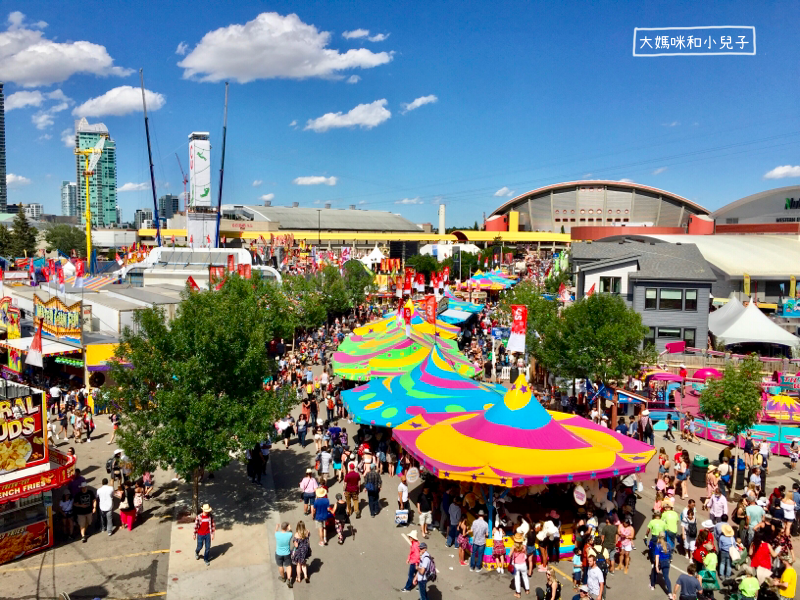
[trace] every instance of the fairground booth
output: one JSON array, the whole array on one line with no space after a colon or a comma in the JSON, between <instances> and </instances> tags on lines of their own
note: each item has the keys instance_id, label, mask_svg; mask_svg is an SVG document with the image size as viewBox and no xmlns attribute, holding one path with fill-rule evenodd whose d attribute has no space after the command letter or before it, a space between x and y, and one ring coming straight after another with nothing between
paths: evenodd
<instances>
[{"instance_id":1,"label":"fairground booth","mask_svg":"<svg viewBox=\"0 0 800 600\"><path fill-rule=\"evenodd\" d=\"M75 458L48 447L46 420L45 391L4 380L0 380L0 564L4 563L53 546L53 491L68 483L74 476Z\"/></svg>"}]
</instances>

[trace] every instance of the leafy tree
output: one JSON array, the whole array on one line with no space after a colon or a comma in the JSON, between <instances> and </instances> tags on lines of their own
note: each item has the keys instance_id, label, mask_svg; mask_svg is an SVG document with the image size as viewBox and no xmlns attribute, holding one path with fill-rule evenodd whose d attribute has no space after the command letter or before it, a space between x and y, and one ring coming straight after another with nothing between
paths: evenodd
<instances>
[{"instance_id":1,"label":"leafy tree","mask_svg":"<svg viewBox=\"0 0 800 600\"><path fill-rule=\"evenodd\" d=\"M34 256L37 248L37 230L30 225L23 211L19 211L14 218L10 238L10 248L9 253L16 257L29 256Z\"/></svg>"},{"instance_id":2,"label":"leafy tree","mask_svg":"<svg viewBox=\"0 0 800 600\"><path fill-rule=\"evenodd\" d=\"M543 297L541 288L529 280L520 283L501 298L501 309L511 323L511 305L526 305L528 316L526 338L526 349L545 369L552 370L557 369L560 358L558 350L560 346L562 334L561 330L562 322L558 314L559 303L553 300L549 300Z\"/></svg>"},{"instance_id":3,"label":"leafy tree","mask_svg":"<svg viewBox=\"0 0 800 600\"><path fill-rule=\"evenodd\" d=\"M762 408L761 389L761 364L756 354L751 354L737 366L730 362L726 363L722 378L709 380L701 393L699 401L700 411L708 418L725 425L728 435L735 437L744 433L754 425Z\"/></svg>"},{"instance_id":4,"label":"leafy tree","mask_svg":"<svg viewBox=\"0 0 800 600\"><path fill-rule=\"evenodd\" d=\"M4 225L0 225L0 256L8 257L13 258L12 253L12 240L11 231Z\"/></svg>"},{"instance_id":5,"label":"leafy tree","mask_svg":"<svg viewBox=\"0 0 800 600\"><path fill-rule=\"evenodd\" d=\"M229 463L231 453L239 453L270 436L275 420L290 408L290 398L263 390L263 379L274 372L274 362L267 355L267 342L284 333L287 323L283 313L287 308L278 287L260 280L246 281L233 274L219 291L184 292L176 317L168 324L163 310L156 308L136 311L134 332L127 328L123 333L115 356L133 366L129 369L112 360L111 376L117 385L109 390L111 405L122 414L119 436L120 445L138 468L154 465L173 470L191 482L193 511L198 512L200 476L203 472L217 470Z\"/></svg>"},{"instance_id":6,"label":"leafy tree","mask_svg":"<svg viewBox=\"0 0 800 600\"><path fill-rule=\"evenodd\" d=\"M357 260L348 260L343 267L343 281L345 289L351 308L355 308L364 303L366 299L366 295L375 289L373 274L365 268L363 264Z\"/></svg>"},{"instance_id":7,"label":"leafy tree","mask_svg":"<svg viewBox=\"0 0 800 600\"><path fill-rule=\"evenodd\" d=\"M305 329L317 328L325 322L327 315L325 308L322 302L321 295L312 279L297 275L284 276L281 290L288 302L287 314L292 326L292 338L294 333L298 328Z\"/></svg>"},{"instance_id":8,"label":"leafy tree","mask_svg":"<svg viewBox=\"0 0 800 600\"><path fill-rule=\"evenodd\" d=\"M544 288L547 293L553 294L558 292L562 283L570 287L572 280L572 274L568 271L564 271L560 271L554 276L548 277L544 282Z\"/></svg>"},{"instance_id":9,"label":"leafy tree","mask_svg":"<svg viewBox=\"0 0 800 600\"><path fill-rule=\"evenodd\" d=\"M414 268L418 273L423 273L429 279L431 274L440 270L438 259L430 255L416 255L406 259L405 264L406 266Z\"/></svg>"},{"instance_id":10,"label":"leafy tree","mask_svg":"<svg viewBox=\"0 0 800 600\"><path fill-rule=\"evenodd\" d=\"M447 265L450 269L450 279L461 279L462 281L467 279L476 271L482 268L482 262L479 266L478 259L478 255L466 252L461 252L461 266L460 273L455 272L453 259L451 256L442 262L442 269Z\"/></svg>"},{"instance_id":11,"label":"leafy tree","mask_svg":"<svg viewBox=\"0 0 800 600\"><path fill-rule=\"evenodd\" d=\"M47 252L58 250L70 257L74 249L79 257L85 257L86 253L86 242L85 233L79 229L71 225L65 224L53 224L45 230L45 239L47 243Z\"/></svg>"},{"instance_id":12,"label":"leafy tree","mask_svg":"<svg viewBox=\"0 0 800 600\"><path fill-rule=\"evenodd\" d=\"M598 379L606 383L618 382L636 373L642 364L654 360L653 350L642 350L642 343L649 328L642 325L641 315L626 305L623 299L616 295L606 294L594 294L564 309L560 343L557 348L562 375L579 379Z\"/></svg>"},{"instance_id":13,"label":"leafy tree","mask_svg":"<svg viewBox=\"0 0 800 600\"><path fill-rule=\"evenodd\" d=\"M337 267L329 265L315 276L314 281L316 285L316 291L320 292L321 303L325 310L326 314L329 319L336 315L341 315L347 313L350 308L350 300L342 277Z\"/></svg>"}]
</instances>

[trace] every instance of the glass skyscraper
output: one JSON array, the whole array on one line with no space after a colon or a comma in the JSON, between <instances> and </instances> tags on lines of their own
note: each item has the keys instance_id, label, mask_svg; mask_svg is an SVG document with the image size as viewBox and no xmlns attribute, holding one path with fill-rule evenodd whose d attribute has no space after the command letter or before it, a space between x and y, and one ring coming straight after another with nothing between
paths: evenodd
<instances>
[{"instance_id":1,"label":"glass skyscraper","mask_svg":"<svg viewBox=\"0 0 800 600\"><path fill-rule=\"evenodd\" d=\"M4 104L3 83L0 81L0 212L5 213L7 209L7 196L6 163L5 125L4 122Z\"/></svg>"},{"instance_id":2,"label":"glass skyscraper","mask_svg":"<svg viewBox=\"0 0 800 600\"><path fill-rule=\"evenodd\" d=\"M86 119L82 119L76 122L76 148L81 150L93 148L101 138L105 138L105 144L101 157L93 174L89 179L89 197L91 212L92 227L110 227L118 223L117 214L117 196L116 147L105 125L100 123L90 125ZM81 224L85 224L86 187L86 180L84 173L86 163L84 155L76 155L77 199L77 205L78 213L81 219Z\"/></svg>"}]
</instances>

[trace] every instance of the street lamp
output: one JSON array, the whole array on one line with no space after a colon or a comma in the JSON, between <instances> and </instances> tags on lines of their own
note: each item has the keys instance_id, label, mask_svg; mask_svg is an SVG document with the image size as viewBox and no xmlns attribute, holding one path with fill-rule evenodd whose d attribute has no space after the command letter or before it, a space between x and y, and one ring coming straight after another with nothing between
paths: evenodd
<instances>
[{"instance_id":1,"label":"street lamp","mask_svg":"<svg viewBox=\"0 0 800 600\"><path fill-rule=\"evenodd\" d=\"M321 209L317 209L318 215L318 245L322 246L321 245Z\"/></svg>"}]
</instances>

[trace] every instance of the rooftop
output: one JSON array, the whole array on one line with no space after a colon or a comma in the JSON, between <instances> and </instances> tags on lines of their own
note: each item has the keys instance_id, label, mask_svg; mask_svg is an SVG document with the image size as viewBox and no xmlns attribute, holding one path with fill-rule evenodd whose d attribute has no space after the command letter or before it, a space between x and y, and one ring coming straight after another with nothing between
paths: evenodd
<instances>
[{"instance_id":1,"label":"rooftop","mask_svg":"<svg viewBox=\"0 0 800 600\"><path fill-rule=\"evenodd\" d=\"M398 214L388 212L371 210L293 207L285 206L256 206L227 204L222 207L223 213L238 212L245 220L275 222L279 222L281 230L348 230L371 231L399 231L420 232L422 228Z\"/></svg>"}]
</instances>

